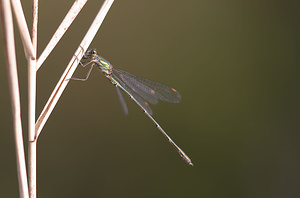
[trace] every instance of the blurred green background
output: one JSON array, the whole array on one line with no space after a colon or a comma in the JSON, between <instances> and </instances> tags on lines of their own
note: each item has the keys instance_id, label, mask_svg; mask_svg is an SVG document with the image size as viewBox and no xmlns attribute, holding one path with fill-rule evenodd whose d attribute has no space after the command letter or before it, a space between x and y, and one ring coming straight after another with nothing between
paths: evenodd
<instances>
[{"instance_id":1,"label":"blurred green background","mask_svg":"<svg viewBox=\"0 0 300 198\"><path fill-rule=\"evenodd\" d=\"M155 118L180 147L191 157L195 167L190 167L183 162L176 152L134 102L125 96L129 109L129 116L124 116L114 88L100 72L94 70L87 82L72 81L68 85L45 126L38 141L37 176L38 197L48 198L53 197L247 197L299 197L300 172L299 123L300 118L299 89L300 60L299 55L300 50L299 1L198 1L194 0L180 1L130 1L115 1L90 48L96 48L100 54L116 67L140 76L175 87L182 95L182 102L178 104L160 103L152 107ZM61 41L37 73L37 117L42 110L53 89L100 7L103 1L90 0ZM0 176L0 197L18 197L18 191L11 111L3 48L1 47L0 85L1 89L0 116ZM43 50L74 1L40 1L38 36L38 55ZM18 32L15 28L24 136L27 141L27 66ZM31 3L23 2L27 22L31 25ZM74 76L84 76L87 71L79 66Z\"/></svg>"}]
</instances>

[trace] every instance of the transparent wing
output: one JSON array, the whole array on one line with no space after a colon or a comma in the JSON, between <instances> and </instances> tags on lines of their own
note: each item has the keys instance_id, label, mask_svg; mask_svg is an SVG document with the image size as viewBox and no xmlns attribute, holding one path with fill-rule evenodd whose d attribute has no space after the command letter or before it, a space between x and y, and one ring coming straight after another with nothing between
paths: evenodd
<instances>
[{"instance_id":1,"label":"transparent wing","mask_svg":"<svg viewBox=\"0 0 300 198\"><path fill-rule=\"evenodd\" d=\"M135 92L139 95L145 100L152 104L156 104L158 101L158 99L172 103L176 103L180 102L181 98L181 95L173 88L166 85L161 84L144 78L136 76L132 74L122 70L114 69L114 72L117 73L124 82L129 87Z\"/></svg>"},{"instance_id":2,"label":"transparent wing","mask_svg":"<svg viewBox=\"0 0 300 198\"><path fill-rule=\"evenodd\" d=\"M128 93L126 93L133 96L131 97L134 97L139 104L151 115L153 114L152 110L149 105L145 100L145 99L142 98L144 97L139 96L135 91L128 86L115 75L113 73L113 76L125 90L127 90Z\"/></svg>"},{"instance_id":3,"label":"transparent wing","mask_svg":"<svg viewBox=\"0 0 300 198\"><path fill-rule=\"evenodd\" d=\"M119 88L120 87L116 87L117 94L121 104L123 110L125 115L128 115L128 109L125 101Z\"/></svg>"}]
</instances>

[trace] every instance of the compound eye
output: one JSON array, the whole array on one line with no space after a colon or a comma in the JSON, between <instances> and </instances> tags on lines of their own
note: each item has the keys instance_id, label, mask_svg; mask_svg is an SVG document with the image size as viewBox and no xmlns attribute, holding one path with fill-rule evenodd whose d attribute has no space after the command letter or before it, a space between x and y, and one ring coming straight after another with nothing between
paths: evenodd
<instances>
[{"instance_id":1,"label":"compound eye","mask_svg":"<svg viewBox=\"0 0 300 198\"><path fill-rule=\"evenodd\" d=\"M92 52L93 55L96 55L97 54L96 49L93 49Z\"/></svg>"}]
</instances>

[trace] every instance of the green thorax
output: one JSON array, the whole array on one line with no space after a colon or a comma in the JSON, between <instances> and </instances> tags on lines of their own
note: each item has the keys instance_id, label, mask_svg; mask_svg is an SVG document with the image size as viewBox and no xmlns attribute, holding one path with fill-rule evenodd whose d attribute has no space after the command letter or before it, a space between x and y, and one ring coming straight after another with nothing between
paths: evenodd
<instances>
[{"instance_id":1,"label":"green thorax","mask_svg":"<svg viewBox=\"0 0 300 198\"><path fill-rule=\"evenodd\" d=\"M113 66L106 60L98 55L97 54L96 49L92 49L90 50L86 53L85 58L89 59L96 64L97 67L106 75L110 75L112 74Z\"/></svg>"}]
</instances>

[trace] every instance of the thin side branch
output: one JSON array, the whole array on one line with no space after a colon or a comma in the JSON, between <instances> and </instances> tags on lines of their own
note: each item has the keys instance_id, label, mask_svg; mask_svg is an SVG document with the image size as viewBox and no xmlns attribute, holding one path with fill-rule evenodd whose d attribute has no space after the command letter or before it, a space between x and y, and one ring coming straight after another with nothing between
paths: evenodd
<instances>
[{"instance_id":1,"label":"thin side branch","mask_svg":"<svg viewBox=\"0 0 300 198\"><path fill-rule=\"evenodd\" d=\"M21 198L29 198L28 187L25 158L24 149L22 129L20 100L18 80L17 67L15 52L15 47L14 36L12 15L10 1L6 0L2 0L0 4L1 21L2 27L3 37L3 41L5 49L6 65L7 66L8 82L10 93L12 109L13 120L14 124L14 131L16 151L17 171L19 186L19 192Z\"/></svg>"},{"instance_id":2,"label":"thin side branch","mask_svg":"<svg viewBox=\"0 0 300 198\"><path fill-rule=\"evenodd\" d=\"M38 0L33 0L32 11L33 11L32 15L33 19L32 30L32 43L33 47L37 53L37 33L38 17Z\"/></svg>"},{"instance_id":3,"label":"thin side branch","mask_svg":"<svg viewBox=\"0 0 300 198\"><path fill-rule=\"evenodd\" d=\"M41 67L43 63L49 55L54 48L65 33L72 23L83 7L87 1L88 0L76 0L67 14L58 28L47 45L42 53L38 59L37 64L37 70Z\"/></svg>"},{"instance_id":4,"label":"thin side branch","mask_svg":"<svg viewBox=\"0 0 300 198\"><path fill-rule=\"evenodd\" d=\"M67 67L48 100L48 101L43 110L36 123L36 130L37 134L36 135L36 140L39 135L44 125L49 117L60 97L63 91L67 85L69 81L70 80L66 80L71 78L79 62L82 57L95 36L111 6L114 1L112 0L106 0L103 4L88 31L79 46L74 55L70 61Z\"/></svg>"},{"instance_id":5,"label":"thin side branch","mask_svg":"<svg viewBox=\"0 0 300 198\"><path fill-rule=\"evenodd\" d=\"M26 57L32 57L32 59L36 59L35 55L36 53L33 47L30 36L27 24L25 18L24 14L20 0L12 0L12 5L14 12L15 16L18 26L21 38L24 48Z\"/></svg>"}]
</instances>

